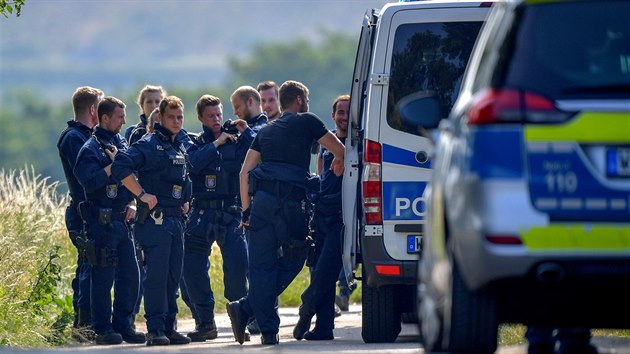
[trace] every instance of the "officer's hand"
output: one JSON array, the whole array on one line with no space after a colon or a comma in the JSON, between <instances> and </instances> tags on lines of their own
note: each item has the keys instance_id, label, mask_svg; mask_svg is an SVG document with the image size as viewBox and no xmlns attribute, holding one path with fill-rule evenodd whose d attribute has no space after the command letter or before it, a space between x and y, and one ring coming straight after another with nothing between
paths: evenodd
<instances>
[{"instance_id":1,"label":"officer's hand","mask_svg":"<svg viewBox=\"0 0 630 354\"><path fill-rule=\"evenodd\" d=\"M127 207L125 220L132 220L135 218L136 212L136 206L134 205L128 205Z\"/></svg>"},{"instance_id":2,"label":"officer's hand","mask_svg":"<svg viewBox=\"0 0 630 354\"><path fill-rule=\"evenodd\" d=\"M220 136L213 142L216 148L224 144L229 140L236 141L236 137L233 135L229 134L225 132L222 132Z\"/></svg>"},{"instance_id":3,"label":"officer's hand","mask_svg":"<svg viewBox=\"0 0 630 354\"><path fill-rule=\"evenodd\" d=\"M105 152L110 159L111 160L113 161L118 151L117 147L114 145L110 145L105 149L104 150Z\"/></svg>"},{"instance_id":4,"label":"officer's hand","mask_svg":"<svg viewBox=\"0 0 630 354\"><path fill-rule=\"evenodd\" d=\"M344 159L335 157L332 162L331 166L331 170L333 171L336 176L340 176L343 174L345 166L344 165Z\"/></svg>"},{"instance_id":5,"label":"officer's hand","mask_svg":"<svg viewBox=\"0 0 630 354\"><path fill-rule=\"evenodd\" d=\"M157 205L158 201L155 195L149 193L145 193L140 199L140 200L148 205L149 209L150 210L151 210Z\"/></svg>"},{"instance_id":6,"label":"officer's hand","mask_svg":"<svg viewBox=\"0 0 630 354\"><path fill-rule=\"evenodd\" d=\"M183 214L187 214L189 210L189 202L187 202L182 205L182 210Z\"/></svg>"},{"instance_id":7,"label":"officer's hand","mask_svg":"<svg viewBox=\"0 0 630 354\"><path fill-rule=\"evenodd\" d=\"M232 121L231 124L235 126L240 133L242 133L247 129L248 125L246 121L242 119L236 119Z\"/></svg>"}]
</instances>

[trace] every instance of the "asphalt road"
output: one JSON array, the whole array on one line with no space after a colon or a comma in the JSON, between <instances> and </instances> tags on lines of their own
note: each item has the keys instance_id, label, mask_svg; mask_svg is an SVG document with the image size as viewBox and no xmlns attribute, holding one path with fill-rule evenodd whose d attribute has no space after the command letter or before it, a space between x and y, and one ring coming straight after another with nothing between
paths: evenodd
<instances>
[{"instance_id":1,"label":"asphalt road","mask_svg":"<svg viewBox=\"0 0 630 354\"><path fill-rule=\"evenodd\" d=\"M299 341L292 338L292 330L298 318L296 308L280 308L281 319L280 336L280 344L276 346L264 346L260 344L260 336L252 336L252 340L241 345L234 341L228 316L224 313L217 314L216 320L219 331L219 337L215 340L178 346L148 347L142 344L124 344L111 346L78 345L59 348L55 351L91 353L90 354L109 352L132 351L142 353L161 353L170 352L193 353L339 353L347 354L386 353L408 354L413 353L425 353L418 341L418 330L416 325L404 324L401 334L395 343L379 344L364 344L361 338L361 307L357 305L352 305L349 312L345 312L335 320L335 340L310 342L305 340ZM598 345L601 354L630 354L630 339L620 338L604 338L598 337L593 340ZM499 347L498 354L527 354L527 348L523 345ZM181 332L185 333L195 328L192 320L179 320L178 327ZM138 330L143 330L140 323Z\"/></svg>"}]
</instances>

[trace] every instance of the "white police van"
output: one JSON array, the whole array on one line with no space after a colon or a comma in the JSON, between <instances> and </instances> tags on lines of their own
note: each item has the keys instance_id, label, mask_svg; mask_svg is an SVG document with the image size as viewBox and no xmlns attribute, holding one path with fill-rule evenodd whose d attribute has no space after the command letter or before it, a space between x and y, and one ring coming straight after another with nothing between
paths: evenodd
<instances>
[{"instance_id":1,"label":"white police van","mask_svg":"<svg viewBox=\"0 0 630 354\"><path fill-rule=\"evenodd\" d=\"M365 342L394 342L400 332L402 319L414 319L418 261L423 239L425 210L423 192L431 175L433 143L431 137L441 118L446 118L457 97L464 70L476 39L493 1L428 1L388 3L380 10L372 9L365 14L358 48L351 91L350 121L346 149L343 189L344 236L343 255L345 272L362 280L362 300L363 312L362 337ZM360 263L362 271L360 275L356 273Z\"/></svg>"}]
</instances>

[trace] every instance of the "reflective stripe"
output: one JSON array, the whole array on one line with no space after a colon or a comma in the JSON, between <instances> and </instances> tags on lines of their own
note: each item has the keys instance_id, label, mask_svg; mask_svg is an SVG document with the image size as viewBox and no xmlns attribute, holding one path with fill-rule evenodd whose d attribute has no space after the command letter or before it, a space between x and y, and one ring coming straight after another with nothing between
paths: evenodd
<instances>
[{"instance_id":1,"label":"reflective stripe","mask_svg":"<svg viewBox=\"0 0 630 354\"><path fill-rule=\"evenodd\" d=\"M601 251L626 251L630 250L630 226L618 226L613 224L609 225L588 226L572 224L554 224L554 225L539 227L534 227L525 232L521 233L522 240L527 249L534 251L549 250L578 250Z\"/></svg>"},{"instance_id":2,"label":"reflective stripe","mask_svg":"<svg viewBox=\"0 0 630 354\"><path fill-rule=\"evenodd\" d=\"M630 143L630 113L626 112L617 112L613 113L607 112L584 112L579 115L566 124L552 125L527 125L525 128L525 138L527 142L542 141L567 141L581 143Z\"/></svg>"}]
</instances>

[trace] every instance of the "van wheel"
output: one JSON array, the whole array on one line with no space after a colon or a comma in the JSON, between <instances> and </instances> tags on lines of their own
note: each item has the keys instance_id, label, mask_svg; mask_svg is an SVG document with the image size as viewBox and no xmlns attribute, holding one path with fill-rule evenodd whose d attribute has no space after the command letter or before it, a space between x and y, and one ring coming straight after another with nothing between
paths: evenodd
<instances>
[{"instance_id":1,"label":"van wheel","mask_svg":"<svg viewBox=\"0 0 630 354\"><path fill-rule=\"evenodd\" d=\"M362 289L362 338L365 343L389 343L395 341L401 330L401 315L396 306L396 287L391 285L378 287L380 288L367 286L367 284L363 284Z\"/></svg>"},{"instance_id":2,"label":"van wheel","mask_svg":"<svg viewBox=\"0 0 630 354\"><path fill-rule=\"evenodd\" d=\"M450 311L445 311L445 316L449 316L450 324L444 327L444 336L448 333L449 343L447 350L453 353L470 353L487 354L494 353L497 348L498 328L498 323L496 309L496 303L493 293L487 290L470 291L464 281L456 263L453 258L452 263L452 285L450 297Z\"/></svg>"}]
</instances>

